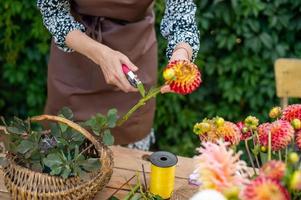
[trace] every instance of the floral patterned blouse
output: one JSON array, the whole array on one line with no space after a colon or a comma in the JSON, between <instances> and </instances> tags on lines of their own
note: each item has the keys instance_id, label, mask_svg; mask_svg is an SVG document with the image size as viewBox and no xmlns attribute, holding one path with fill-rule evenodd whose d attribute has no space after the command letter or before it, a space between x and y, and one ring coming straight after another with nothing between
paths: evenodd
<instances>
[{"instance_id":1,"label":"floral patterned blouse","mask_svg":"<svg viewBox=\"0 0 301 200\"><path fill-rule=\"evenodd\" d=\"M166 7L165 11L164 16L161 22L161 27L160 27L162 35L168 40L168 44L166 53L169 59L170 58L175 47L178 43L182 42L186 42L192 47L193 51L193 60L197 55L199 47L199 34L196 23L195 18L196 7L193 0L166 0ZM74 19L70 13L70 5L69 0L38 0L37 5L41 12L45 26L49 30L53 37L55 42L59 48L66 52L71 52L72 50L66 45L65 40L66 35L70 32L74 30L78 30L85 31L84 25L78 22Z\"/></svg>"}]
</instances>

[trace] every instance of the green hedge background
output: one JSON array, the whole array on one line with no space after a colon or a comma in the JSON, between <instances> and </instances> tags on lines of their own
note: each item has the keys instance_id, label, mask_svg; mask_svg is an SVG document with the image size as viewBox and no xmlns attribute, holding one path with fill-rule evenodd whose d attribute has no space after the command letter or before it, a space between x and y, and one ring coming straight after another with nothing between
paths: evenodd
<instances>
[{"instance_id":1,"label":"green hedge background","mask_svg":"<svg viewBox=\"0 0 301 200\"><path fill-rule=\"evenodd\" d=\"M274 72L273 67L275 59L282 57L288 57L301 58L301 1L291 0L233 0L229 1L217 0L197 0L197 17L201 38L201 47L196 63L202 70L203 84L198 91L188 96L181 96L173 94L162 95L157 98L157 110L155 122L155 127L157 135L157 147L182 155L192 155L199 142L196 136L192 132L192 128L195 122L207 116L211 117L216 115L221 116L229 120L240 120L248 114L252 114L263 120L267 119L267 111L274 105L278 105L279 101L275 94ZM23 117L42 113L46 94L46 75L50 36L48 32L44 27L39 12L36 8L36 0L1 0L0 9L0 114L9 117L15 115ZM159 65L163 68L166 64L165 50L166 42L158 32L159 44ZM157 17L157 30L164 11L164 0L157 0L155 6Z\"/></svg>"}]
</instances>

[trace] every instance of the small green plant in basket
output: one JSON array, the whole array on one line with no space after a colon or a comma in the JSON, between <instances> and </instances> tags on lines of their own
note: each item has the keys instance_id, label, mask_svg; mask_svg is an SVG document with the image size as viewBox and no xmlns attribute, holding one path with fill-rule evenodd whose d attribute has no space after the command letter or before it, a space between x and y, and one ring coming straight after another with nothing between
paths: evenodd
<instances>
[{"instance_id":1,"label":"small green plant in basket","mask_svg":"<svg viewBox=\"0 0 301 200\"><path fill-rule=\"evenodd\" d=\"M30 119L24 120L15 117L8 125L3 118L2 121L6 127L5 142L6 149L9 153L9 156L15 156L18 164L35 171L48 173L52 175L56 175L65 178L76 176L84 177L87 172L91 172L98 169L101 163L98 158L91 157L86 153L92 146L85 147L85 137L72 128L62 123L49 123L49 129L44 130L39 126L32 128ZM99 114L97 114L87 121L82 123L82 125L93 130L94 133L99 136L101 135L104 143L108 145L113 144L114 140L109 129L116 127L117 115L117 109L111 109L106 116ZM73 119L73 112L68 108L64 108L59 112L58 116L71 120Z\"/></svg>"}]
</instances>

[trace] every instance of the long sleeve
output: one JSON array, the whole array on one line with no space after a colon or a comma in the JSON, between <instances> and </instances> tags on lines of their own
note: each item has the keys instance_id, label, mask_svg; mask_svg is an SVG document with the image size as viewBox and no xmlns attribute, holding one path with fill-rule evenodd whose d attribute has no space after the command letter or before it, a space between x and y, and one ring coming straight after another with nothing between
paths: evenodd
<instances>
[{"instance_id":1,"label":"long sleeve","mask_svg":"<svg viewBox=\"0 0 301 200\"><path fill-rule=\"evenodd\" d=\"M172 57L172 53L176 46L178 44L182 42L188 43L192 47L193 53L192 57L193 61L196 57L199 49L199 32L196 23L195 18L196 6L192 0L166 0L166 7L165 11L164 16L161 22L161 34L168 40L168 44L166 52L168 58Z\"/></svg>"},{"instance_id":2,"label":"long sleeve","mask_svg":"<svg viewBox=\"0 0 301 200\"><path fill-rule=\"evenodd\" d=\"M74 19L70 12L70 5L69 0L38 0L37 3L38 8L39 8L42 15L44 24L49 31L52 35L54 39L54 41L60 49L61 49L66 52L71 52L72 50L66 45L65 40L66 37L68 33L74 30L80 30L84 32L85 31L85 27Z\"/></svg>"}]
</instances>

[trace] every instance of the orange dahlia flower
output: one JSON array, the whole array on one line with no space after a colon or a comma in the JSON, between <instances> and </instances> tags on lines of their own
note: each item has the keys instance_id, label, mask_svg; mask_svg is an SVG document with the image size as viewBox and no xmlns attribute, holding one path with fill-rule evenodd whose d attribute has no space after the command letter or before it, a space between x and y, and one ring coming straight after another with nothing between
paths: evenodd
<instances>
[{"instance_id":1,"label":"orange dahlia flower","mask_svg":"<svg viewBox=\"0 0 301 200\"><path fill-rule=\"evenodd\" d=\"M201 83L201 74L196 65L190 62L183 60L178 60L176 61L170 62L164 70L163 72L163 76L167 85L169 85L171 90L177 93L185 95L185 94L189 94L196 90L200 85Z\"/></svg>"},{"instance_id":2,"label":"orange dahlia flower","mask_svg":"<svg viewBox=\"0 0 301 200\"><path fill-rule=\"evenodd\" d=\"M208 141L215 142L220 139L226 142L229 142L231 146L232 145L237 145L240 141L241 136L241 132L238 126L232 122L226 121L223 120L222 123L216 123L220 121L221 121L222 118L218 117L219 118L210 119L206 119L202 121L204 122L198 123L194 126L194 132L199 135L201 141ZM203 125L207 124L207 126Z\"/></svg>"},{"instance_id":3,"label":"orange dahlia flower","mask_svg":"<svg viewBox=\"0 0 301 200\"><path fill-rule=\"evenodd\" d=\"M277 151L285 148L291 141L294 135L294 130L290 123L287 121L282 120L278 120L271 123L266 123L262 124L258 127L259 143L263 146L268 146L268 135L270 131L271 133L271 141L272 149L273 151Z\"/></svg>"},{"instance_id":4,"label":"orange dahlia flower","mask_svg":"<svg viewBox=\"0 0 301 200\"><path fill-rule=\"evenodd\" d=\"M220 140L215 143L209 142L203 142L201 147L198 150L200 154L199 156L195 157L196 164L196 168L194 173L198 174L199 181L201 184L199 189L214 189L218 191L223 192L228 190L234 187L242 186L248 183L247 166L245 162L239 159L241 153L236 153L230 148L228 148L229 144L227 142L223 142Z\"/></svg>"},{"instance_id":5,"label":"orange dahlia flower","mask_svg":"<svg viewBox=\"0 0 301 200\"><path fill-rule=\"evenodd\" d=\"M272 160L266 163L260 168L259 175L262 176L273 179L279 181L282 179L285 173L286 167L285 163L276 160Z\"/></svg>"},{"instance_id":6,"label":"orange dahlia flower","mask_svg":"<svg viewBox=\"0 0 301 200\"><path fill-rule=\"evenodd\" d=\"M295 134L295 138L296 144L299 149L301 149L301 130L298 130Z\"/></svg>"},{"instance_id":7,"label":"orange dahlia flower","mask_svg":"<svg viewBox=\"0 0 301 200\"><path fill-rule=\"evenodd\" d=\"M293 119L297 119L301 120L301 104L292 104L294 105L290 105L286 107L283 111L283 113L281 119L291 122Z\"/></svg>"},{"instance_id":8,"label":"orange dahlia flower","mask_svg":"<svg viewBox=\"0 0 301 200\"><path fill-rule=\"evenodd\" d=\"M241 197L242 200L290 200L289 194L287 190L279 183L281 182L265 177L257 177L257 178L253 180L246 186L242 192Z\"/></svg>"}]
</instances>

